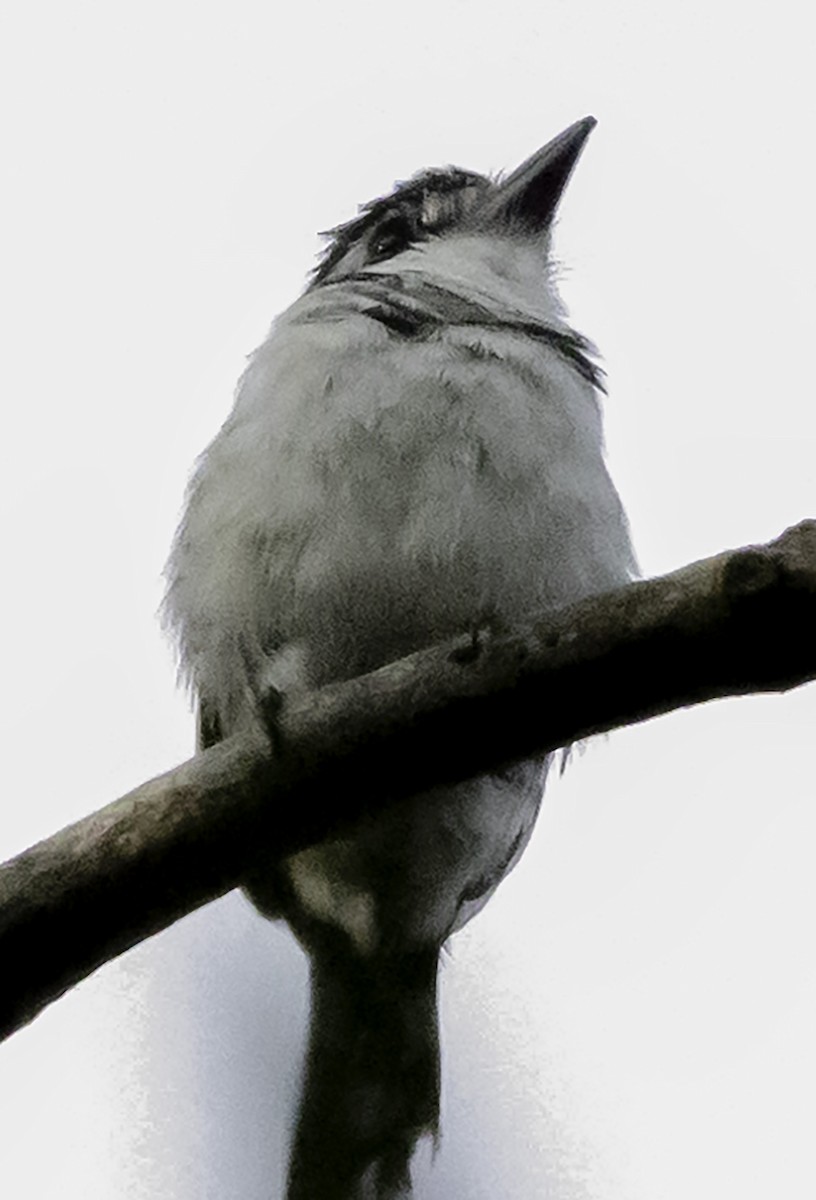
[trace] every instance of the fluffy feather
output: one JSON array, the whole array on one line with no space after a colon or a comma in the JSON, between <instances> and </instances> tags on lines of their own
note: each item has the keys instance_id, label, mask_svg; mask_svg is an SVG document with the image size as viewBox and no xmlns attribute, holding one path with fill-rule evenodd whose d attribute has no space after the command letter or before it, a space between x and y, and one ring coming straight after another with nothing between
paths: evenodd
<instances>
[{"instance_id":1,"label":"fluffy feather","mask_svg":"<svg viewBox=\"0 0 816 1200\"><path fill-rule=\"evenodd\" d=\"M463 171L426 172L339 229L308 290L275 324L239 383L233 412L198 463L168 569L166 614L178 638L182 665L199 699L206 741L260 719L257 699L270 685L286 692L356 675L487 619L507 625L624 582L635 569L625 518L604 463L596 365L591 345L568 327L550 270L549 229L520 225L518 195L543 184L534 161L503 185ZM247 885L261 912L285 916L312 957L314 994L309 1064L290 1178L290 1200L388 1200L407 1193L411 1152L418 1135L435 1129L438 1098L436 966L440 945L481 907L520 855L534 826L548 761L543 755L452 787L438 788L366 819L351 834L260 870ZM556 138L554 190L559 193L568 173ZM479 222L489 200L492 217Z\"/></svg>"}]
</instances>

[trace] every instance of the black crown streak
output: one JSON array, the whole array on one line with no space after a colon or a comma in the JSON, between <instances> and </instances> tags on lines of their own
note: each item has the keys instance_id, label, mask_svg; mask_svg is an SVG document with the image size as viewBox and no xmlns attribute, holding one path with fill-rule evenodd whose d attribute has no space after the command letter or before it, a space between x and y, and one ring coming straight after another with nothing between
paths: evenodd
<instances>
[{"instance_id":1,"label":"black crown streak","mask_svg":"<svg viewBox=\"0 0 816 1200\"><path fill-rule=\"evenodd\" d=\"M604 372L594 359L595 349L590 341L571 329L556 329L509 310L498 313L480 303L422 279L411 280L410 287L404 277L394 274L362 274L348 277L335 284L324 284L320 291L325 300L318 310L298 317L296 323L305 324L344 319L355 313L382 324L393 336L408 340L425 340L449 327L468 327L516 332L548 346L585 380L600 391L605 392Z\"/></svg>"},{"instance_id":2,"label":"black crown streak","mask_svg":"<svg viewBox=\"0 0 816 1200\"><path fill-rule=\"evenodd\" d=\"M489 178L481 174L453 167L420 171L409 180L399 182L388 196L375 199L360 207L358 216L321 234L330 241L312 274L309 289L320 285L351 248L386 218L403 216L418 230L424 226L427 232L435 232L454 223L468 207L467 196L477 193L481 197L494 186ZM434 197L438 214L433 221L423 221L423 210L430 197Z\"/></svg>"}]
</instances>

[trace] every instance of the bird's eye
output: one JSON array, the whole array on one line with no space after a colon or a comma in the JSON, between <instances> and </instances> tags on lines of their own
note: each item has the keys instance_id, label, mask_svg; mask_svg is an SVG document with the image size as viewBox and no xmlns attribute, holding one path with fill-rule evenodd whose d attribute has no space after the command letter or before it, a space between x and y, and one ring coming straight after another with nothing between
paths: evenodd
<instances>
[{"instance_id":1,"label":"bird's eye","mask_svg":"<svg viewBox=\"0 0 816 1200\"><path fill-rule=\"evenodd\" d=\"M413 240L413 231L409 222L401 217L392 219L385 223L376 231L370 246L370 255L371 261L378 262L394 256L407 248Z\"/></svg>"}]
</instances>

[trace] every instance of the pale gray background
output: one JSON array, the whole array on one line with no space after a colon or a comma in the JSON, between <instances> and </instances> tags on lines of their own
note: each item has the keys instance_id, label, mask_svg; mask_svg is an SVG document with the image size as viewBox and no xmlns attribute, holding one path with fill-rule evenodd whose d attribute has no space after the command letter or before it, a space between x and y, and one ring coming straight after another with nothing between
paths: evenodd
<instances>
[{"instance_id":1,"label":"pale gray background","mask_svg":"<svg viewBox=\"0 0 816 1200\"><path fill-rule=\"evenodd\" d=\"M191 461L223 419L244 357L301 287L324 229L419 167L450 162L477 169L512 167L569 122L592 111L600 120L564 204L557 244L576 326L599 341L610 373L609 449L646 573L658 573L728 546L766 539L816 510L814 384L814 16L804 3L411 3L122 3L7 4L0 28L2 307L0 494L3 777L2 851L8 855L189 755L193 723L155 620L163 564ZM596 741L550 791L532 849L485 913L454 943L442 976L444 1043L443 1141L432 1170L428 1150L417 1168L419 1200L712 1200L814 1195L815 1042L814 688L783 698L743 699L688 711ZM232 895L102 970L0 1050L0 1189L17 1200L269 1200L278 1193L306 1023L305 966L292 942Z\"/></svg>"}]
</instances>

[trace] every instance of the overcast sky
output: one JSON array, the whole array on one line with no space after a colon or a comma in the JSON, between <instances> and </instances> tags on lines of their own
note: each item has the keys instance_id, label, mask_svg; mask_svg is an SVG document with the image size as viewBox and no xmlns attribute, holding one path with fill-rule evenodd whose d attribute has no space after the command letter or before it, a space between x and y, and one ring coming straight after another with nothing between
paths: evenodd
<instances>
[{"instance_id":1,"label":"overcast sky","mask_svg":"<svg viewBox=\"0 0 816 1200\"><path fill-rule=\"evenodd\" d=\"M44 2L7 5L0 20L2 311L0 478L2 720L5 787L0 846L5 857L190 755L194 724L155 617L163 567L191 462L225 417L244 358L302 286L324 230L420 167L452 163L479 170L510 169L567 124L590 112L600 119L563 203L557 242L573 323L601 346L609 377L608 448L645 574L659 573L728 547L768 539L815 510L816 410L811 360L815 307L814 16L804 3L511 3L317 4ZM733 700L686 711L595 741L550 790L530 851L485 912L454 942L443 966L443 1143L419 1157L417 1200L754 1200L815 1194L816 1047L814 687L787 696ZM104 968L0 1049L0 1187L16 1200L267 1200L279 1196L306 1021L305 963L289 937L233 894Z\"/></svg>"}]
</instances>

